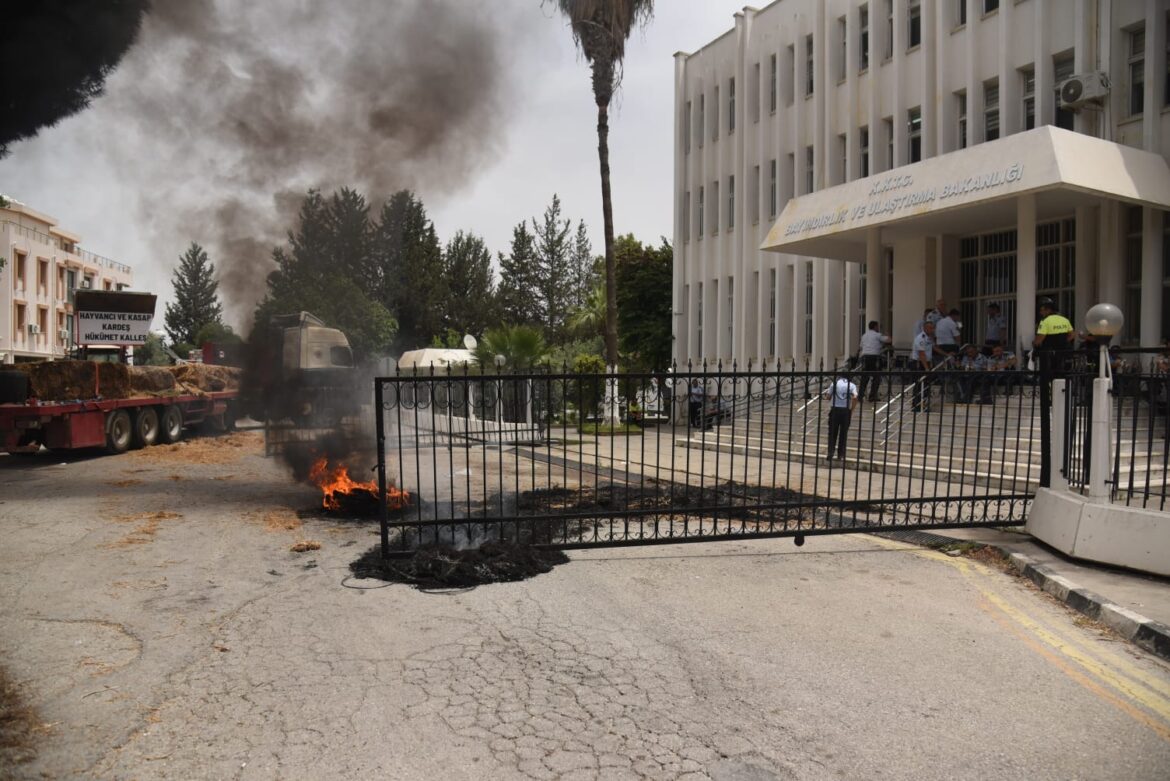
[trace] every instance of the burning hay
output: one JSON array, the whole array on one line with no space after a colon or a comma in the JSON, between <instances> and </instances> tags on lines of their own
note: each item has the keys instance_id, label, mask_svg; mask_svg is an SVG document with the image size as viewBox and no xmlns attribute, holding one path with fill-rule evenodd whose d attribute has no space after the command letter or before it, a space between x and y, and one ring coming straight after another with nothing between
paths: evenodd
<instances>
[{"instance_id":1,"label":"burning hay","mask_svg":"<svg viewBox=\"0 0 1170 781\"><path fill-rule=\"evenodd\" d=\"M349 475L348 468L342 464L331 465L327 458L322 457L315 462L309 471L309 480L322 490L322 507L327 510L336 511L348 515L364 517L372 517L379 511L378 485L372 481L361 482L353 480ZM386 492L388 509L397 510L407 506L411 500L408 493L389 486Z\"/></svg>"},{"instance_id":2,"label":"burning hay","mask_svg":"<svg viewBox=\"0 0 1170 781\"><path fill-rule=\"evenodd\" d=\"M569 562L568 557L562 551L501 542L487 542L476 549L458 550L442 546L427 546L420 548L408 559L382 559L379 547L372 548L349 566L355 577L411 584L420 589L461 588L493 583L518 581L549 572L557 565Z\"/></svg>"}]
</instances>

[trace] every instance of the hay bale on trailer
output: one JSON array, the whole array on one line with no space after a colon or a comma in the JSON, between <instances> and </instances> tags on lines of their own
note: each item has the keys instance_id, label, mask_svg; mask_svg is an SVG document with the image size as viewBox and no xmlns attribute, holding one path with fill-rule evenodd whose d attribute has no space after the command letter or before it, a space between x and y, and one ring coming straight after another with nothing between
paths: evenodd
<instances>
[{"instance_id":1,"label":"hay bale on trailer","mask_svg":"<svg viewBox=\"0 0 1170 781\"><path fill-rule=\"evenodd\" d=\"M131 388L134 393L161 393L175 390L176 382L175 375L165 367L157 366L130 366L129 371Z\"/></svg>"},{"instance_id":2,"label":"hay bale on trailer","mask_svg":"<svg viewBox=\"0 0 1170 781\"><path fill-rule=\"evenodd\" d=\"M16 368L27 373L29 378L29 397L44 401L64 401L95 398L121 399L130 396L131 386L128 368L122 364L85 361L64 360L17 364Z\"/></svg>"},{"instance_id":3,"label":"hay bale on trailer","mask_svg":"<svg viewBox=\"0 0 1170 781\"><path fill-rule=\"evenodd\" d=\"M235 367L217 365L190 363L167 368L178 383L207 392L214 391L235 390L239 388L241 370Z\"/></svg>"}]
</instances>

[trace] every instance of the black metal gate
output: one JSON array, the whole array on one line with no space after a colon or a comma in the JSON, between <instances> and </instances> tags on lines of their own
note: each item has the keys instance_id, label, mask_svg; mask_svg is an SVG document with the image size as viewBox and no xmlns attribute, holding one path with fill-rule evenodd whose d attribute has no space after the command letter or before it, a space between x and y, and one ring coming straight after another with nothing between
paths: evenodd
<instances>
[{"instance_id":1,"label":"black metal gate","mask_svg":"<svg viewBox=\"0 0 1170 781\"><path fill-rule=\"evenodd\" d=\"M428 543L465 547L496 539L559 548L655 544L774 537L872 531L1022 524L1039 480L1040 456L1036 374L1027 371L967 372L944 368L925 374L906 371L854 372L849 376L865 395L829 460L829 392L839 373L820 370L766 372L713 366L677 368L661 373L580 374L547 372L484 375L423 373L375 379L375 400L384 554L403 554ZM407 492L411 499L404 507L384 501L388 485Z\"/></svg>"}]
</instances>

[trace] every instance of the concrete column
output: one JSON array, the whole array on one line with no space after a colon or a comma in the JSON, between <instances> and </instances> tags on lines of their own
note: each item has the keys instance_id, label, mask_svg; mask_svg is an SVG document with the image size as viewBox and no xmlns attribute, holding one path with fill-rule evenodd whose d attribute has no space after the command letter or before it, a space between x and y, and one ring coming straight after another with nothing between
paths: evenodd
<instances>
[{"instance_id":1,"label":"concrete column","mask_svg":"<svg viewBox=\"0 0 1170 781\"><path fill-rule=\"evenodd\" d=\"M673 337L672 354L673 360L681 364L686 360L688 345L692 340L688 338L694 310L690 302L684 300L690 244L684 240L683 229L688 217L682 213L685 206L684 194L688 189L686 165L687 156L684 152L685 132L685 123L692 122L691 117L682 115L687 101L685 87L686 67L686 53L679 52L674 55L675 127L674 139L675 147L673 176L676 217L674 224L673 240L674 254L672 294L672 333Z\"/></svg>"},{"instance_id":2,"label":"concrete column","mask_svg":"<svg viewBox=\"0 0 1170 781\"><path fill-rule=\"evenodd\" d=\"M791 332L792 340L792 354L793 360L803 367L803 363L806 359L805 342L805 277L809 261L803 257L798 256L792 266L792 304L791 308L792 320Z\"/></svg>"},{"instance_id":3,"label":"concrete column","mask_svg":"<svg viewBox=\"0 0 1170 781\"><path fill-rule=\"evenodd\" d=\"M813 296L811 326L813 335L812 342L812 362L818 366L823 365L828 366L833 356L828 351L829 302L828 293L827 268L828 261L824 259L815 259L811 261L813 271ZM839 309L833 311L833 316L839 315Z\"/></svg>"},{"instance_id":4,"label":"concrete column","mask_svg":"<svg viewBox=\"0 0 1170 781\"><path fill-rule=\"evenodd\" d=\"M1167 5L1165 0L1146 0L1145 37L1146 52L1144 66L1145 91L1144 95L1143 146L1147 151L1159 152L1161 145L1161 123L1166 74L1166 21ZM1159 343L1152 341L1151 346Z\"/></svg>"},{"instance_id":5,"label":"concrete column","mask_svg":"<svg viewBox=\"0 0 1170 781\"><path fill-rule=\"evenodd\" d=\"M935 2L928 2L927 7L931 7L932 27L924 27L924 34L934 31L933 40L928 39L928 45L932 47L935 64L935 79L934 92L939 90L938 85L946 85L950 83L948 76L950 72L957 69L948 56L938 56L938 46L943 46L950 52L952 45L952 36L950 35L952 10L944 4L939 8ZM956 135L954 131L957 121L957 114L954 95L938 91L938 99L927 101L933 113L933 125L928 125L928 130L935 138L932 155L944 154L956 148Z\"/></svg>"},{"instance_id":6,"label":"concrete column","mask_svg":"<svg viewBox=\"0 0 1170 781\"><path fill-rule=\"evenodd\" d=\"M1055 81L1054 68L1051 52L1051 25L1045 23L1051 12L1051 0L1033 0L1033 18L1034 36L1033 59L1035 70L1035 108L1036 126L1051 125L1055 120Z\"/></svg>"},{"instance_id":7,"label":"concrete column","mask_svg":"<svg viewBox=\"0 0 1170 781\"><path fill-rule=\"evenodd\" d=\"M885 156L885 140L882 130L882 100L880 72L882 59L884 54L884 13L879 4L871 0L869 7L870 53L868 73L869 87L868 127L869 131L869 159L870 175L886 171L888 166Z\"/></svg>"},{"instance_id":8,"label":"concrete column","mask_svg":"<svg viewBox=\"0 0 1170 781\"><path fill-rule=\"evenodd\" d=\"M1010 55L1008 42L1012 40L1013 23L1016 7L1014 0L1001 0L998 12L998 51L995 56L998 65L999 87L1000 136L1005 137L1023 130L1021 97L1022 91L1021 77L1013 66Z\"/></svg>"},{"instance_id":9,"label":"concrete column","mask_svg":"<svg viewBox=\"0 0 1170 781\"><path fill-rule=\"evenodd\" d=\"M1154 347L1160 345L1163 337L1161 332L1163 279L1162 262L1163 239L1161 210L1145 207L1143 211L1142 259L1141 276L1141 305L1140 342L1142 346Z\"/></svg>"},{"instance_id":10,"label":"concrete column","mask_svg":"<svg viewBox=\"0 0 1170 781\"><path fill-rule=\"evenodd\" d=\"M1094 0L1075 0L1074 23L1074 72L1080 74L1096 69L1093 41L1097 25L1091 17L1091 8ZM1077 111L1074 116L1074 131L1082 133L1090 133L1096 122L1095 111ZM1112 34L1112 30L1105 26L1100 34L1106 38ZM1117 96L1124 91L1116 88L1112 91ZM1102 69L1111 72L1111 68L1106 67ZM1117 83L1121 84L1121 79L1116 79Z\"/></svg>"},{"instance_id":11,"label":"concrete column","mask_svg":"<svg viewBox=\"0 0 1170 781\"><path fill-rule=\"evenodd\" d=\"M941 81L937 52L938 42L946 39L932 35L931 31L936 29L937 5L931 0L923 0L920 11L921 36L922 40L921 48L924 59L924 93L925 97L922 101L922 158L926 159L936 156L939 148L937 134L937 128L939 124L939 105L940 101L937 97L937 86Z\"/></svg>"},{"instance_id":12,"label":"concrete column","mask_svg":"<svg viewBox=\"0 0 1170 781\"><path fill-rule=\"evenodd\" d=\"M845 277L844 283L845 299L844 304L845 308L844 329L842 350L845 356L855 355L858 349L861 325L858 321L858 314L863 303L860 299L860 278L861 264L853 262L843 262Z\"/></svg>"},{"instance_id":13,"label":"concrete column","mask_svg":"<svg viewBox=\"0 0 1170 781\"><path fill-rule=\"evenodd\" d=\"M893 14L892 101L891 114L893 121L894 167L905 165L908 161L908 121L906 91L903 85L905 68L907 27L906 0L894 0Z\"/></svg>"},{"instance_id":14,"label":"concrete column","mask_svg":"<svg viewBox=\"0 0 1170 781\"><path fill-rule=\"evenodd\" d=\"M968 145L972 146L985 140L985 129L983 119L984 98L979 66L980 60L980 53L977 45L976 28L982 15L981 8L981 0L967 0L967 30L966 34L967 44L966 80L967 88L967 127Z\"/></svg>"},{"instance_id":15,"label":"concrete column","mask_svg":"<svg viewBox=\"0 0 1170 781\"><path fill-rule=\"evenodd\" d=\"M1104 200L1098 210L1099 216L1097 282L1097 291L1099 300L1112 303L1124 309L1125 299L1124 231L1121 222L1123 218L1123 208L1120 202L1113 200Z\"/></svg>"},{"instance_id":16,"label":"concrete column","mask_svg":"<svg viewBox=\"0 0 1170 781\"><path fill-rule=\"evenodd\" d=\"M1025 194L1017 197L1017 277L1016 332L1018 342L1027 349L1031 349L1031 344L1036 332L1036 203L1034 194Z\"/></svg>"},{"instance_id":17,"label":"concrete column","mask_svg":"<svg viewBox=\"0 0 1170 781\"><path fill-rule=\"evenodd\" d=\"M866 287L865 316L867 321L877 320L880 322L886 309L884 287L886 279L886 270L882 261L882 253L880 228L872 227L867 230L866 241L866 256L865 263L867 283ZM886 333L891 333L893 323L882 323Z\"/></svg>"},{"instance_id":18,"label":"concrete column","mask_svg":"<svg viewBox=\"0 0 1170 781\"><path fill-rule=\"evenodd\" d=\"M847 14L846 29L845 88L847 105L853 110L850 116L860 117L858 94L858 74L860 63L859 30L859 5L851 5ZM851 181L860 177L859 145L857 121L850 120L846 129L846 165L842 175L843 181Z\"/></svg>"},{"instance_id":19,"label":"concrete column","mask_svg":"<svg viewBox=\"0 0 1170 781\"><path fill-rule=\"evenodd\" d=\"M1090 206L1084 206L1076 208L1075 279L1075 316L1078 321L1090 307L1098 302L1096 270L1099 256L1098 231L1098 219L1097 208Z\"/></svg>"},{"instance_id":20,"label":"concrete column","mask_svg":"<svg viewBox=\"0 0 1170 781\"><path fill-rule=\"evenodd\" d=\"M776 357L778 365L791 360L793 355L795 311L794 282L794 265L790 256L782 256L778 264L776 300L777 304L776 327L777 331L776 344Z\"/></svg>"},{"instance_id":21,"label":"concrete column","mask_svg":"<svg viewBox=\"0 0 1170 781\"><path fill-rule=\"evenodd\" d=\"M845 311L842 310L848 306L847 299L843 294L845 279L845 262L838 260L824 259L817 262L821 269L821 276L816 280L815 288L820 305L819 312L815 311L816 303L814 303L814 329L819 330L818 349L827 367L835 365L834 361L844 354L843 328Z\"/></svg>"}]
</instances>

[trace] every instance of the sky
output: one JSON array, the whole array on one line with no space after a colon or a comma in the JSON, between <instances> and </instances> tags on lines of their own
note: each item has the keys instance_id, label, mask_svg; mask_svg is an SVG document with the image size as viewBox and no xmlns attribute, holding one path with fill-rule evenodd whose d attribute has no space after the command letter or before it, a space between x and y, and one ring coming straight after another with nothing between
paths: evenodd
<instances>
[{"instance_id":1,"label":"sky","mask_svg":"<svg viewBox=\"0 0 1170 781\"><path fill-rule=\"evenodd\" d=\"M0 164L0 192L56 218L62 228L80 234L84 248L133 266L136 289L159 293L162 313L178 258L192 240L206 246L221 275L229 322L239 327L262 291L271 251L291 227L296 204L308 187L354 186L378 206L394 189L411 188L424 203L444 244L460 229L482 237L493 254L507 250L515 224L541 215L556 192L566 217L585 222L596 253L604 251L595 115L588 69L562 16L537 0L346 0L319 6L306 0L159 0L138 41L107 82L106 93L87 110L13 147ZM627 45L623 84L610 109L610 142L615 231L652 243L672 235L673 53L695 50L732 27L743 0L658 0L651 24L633 33Z\"/></svg>"}]
</instances>

